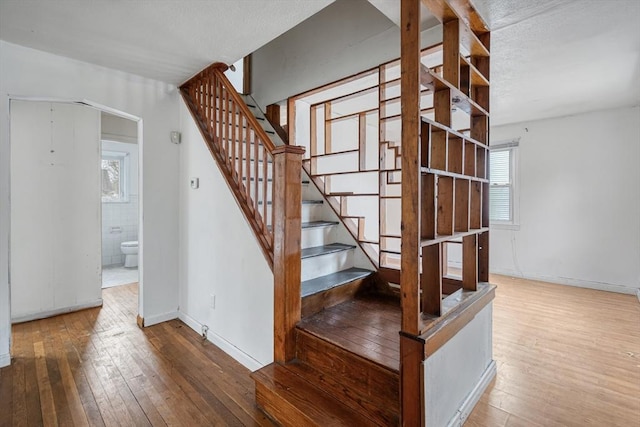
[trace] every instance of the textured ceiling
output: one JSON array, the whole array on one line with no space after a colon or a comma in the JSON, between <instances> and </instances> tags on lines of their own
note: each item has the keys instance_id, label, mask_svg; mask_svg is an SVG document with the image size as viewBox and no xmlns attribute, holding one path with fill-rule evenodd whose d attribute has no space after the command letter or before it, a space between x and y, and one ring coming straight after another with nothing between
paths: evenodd
<instances>
[{"instance_id":1,"label":"textured ceiling","mask_svg":"<svg viewBox=\"0 0 640 427\"><path fill-rule=\"evenodd\" d=\"M6 41L168 82L178 84L214 61L233 62L260 47L326 6L334 0L69 0L0 0L0 38ZM472 0L492 29L492 89L491 108L493 125L558 116L640 103L640 0ZM399 0L368 0L391 20L398 23ZM423 28L434 24L433 17L423 19Z\"/></svg>"},{"instance_id":2,"label":"textured ceiling","mask_svg":"<svg viewBox=\"0 0 640 427\"><path fill-rule=\"evenodd\" d=\"M602 109L640 104L640 0L539 0L526 2L518 0L472 0L492 29L491 54L491 119L493 125L561 116Z\"/></svg>"},{"instance_id":3,"label":"textured ceiling","mask_svg":"<svg viewBox=\"0 0 640 427\"><path fill-rule=\"evenodd\" d=\"M0 38L9 42L175 84L179 84L198 71L215 61L232 63L255 50L331 3L334 0L131 0L0 0Z\"/></svg>"}]
</instances>

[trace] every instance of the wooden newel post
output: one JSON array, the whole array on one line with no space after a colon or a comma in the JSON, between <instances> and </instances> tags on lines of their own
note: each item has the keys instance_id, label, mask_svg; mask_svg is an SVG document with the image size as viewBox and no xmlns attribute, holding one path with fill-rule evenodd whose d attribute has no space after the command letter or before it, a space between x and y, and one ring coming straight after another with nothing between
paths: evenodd
<instances>
[{"instance_id":1,"label":"wooden newel post","mask_svg":"<svg viewBox=\"0 0 640 427\"><path fill-rule=\"evenodd\" d=\"M295 357L295 326L301 319L301 216L302 190L301 183L302 157L305 151L304 147L285 145L276 147L272 152L274 163L273 187L274 261L274 361L281 363L287 362Z\"/></svg>"}]
</instances>

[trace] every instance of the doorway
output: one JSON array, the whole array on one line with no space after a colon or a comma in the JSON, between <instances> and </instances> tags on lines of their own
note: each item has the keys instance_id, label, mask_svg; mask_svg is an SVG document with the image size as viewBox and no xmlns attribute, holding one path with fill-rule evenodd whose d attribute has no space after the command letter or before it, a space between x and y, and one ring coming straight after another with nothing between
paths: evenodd
<instances>
[{"instance_id":1,"label":"doorway","mask_svg":"<svg viewBox=\"0 0 640 427\"><path fill-rule=\"evenodd\" d=\"M124 285L138 282L138 229L139 212L138 169L137 122L103 112L101 116L101 161L100 159L102 222L101 226L102 242L102 288Z\"/></svg>"},{"instance_id":2,"label":"doorway","mask_svg":"<svg viewBox=\"0 0 640 427\"><path fill-rule=\"evenodd\" d=\"M62 313L102 305L102 270L103 260L102 237L102 168L103 140L110 140L112 152L128 153L126 163L136 165L128 173L128 182L131 186L121 196L130 201L135 195L135 211L122 229L131 243L137 241L140 212L137 166L141 157L141 121L134 116L85 102L47 101L10 98L11 159L10 164L10 252L11 322L17 323L56 315ZM108 139L101 130L103 124L102 113L108 113L112 120L126 120L129 128L135 130L118 136L118 132L109 132L109 122L105 129ZM129 268L130 272L135 273L137 282L137 268ZM138 294L142 295L142 282Z\"/></svg>"}]
</instances>

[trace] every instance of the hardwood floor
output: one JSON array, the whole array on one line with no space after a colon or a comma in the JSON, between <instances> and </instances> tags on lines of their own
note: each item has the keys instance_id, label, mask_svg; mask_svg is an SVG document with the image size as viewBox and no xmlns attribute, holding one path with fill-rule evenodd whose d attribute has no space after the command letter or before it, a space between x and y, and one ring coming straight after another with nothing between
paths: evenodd
<instances>
[{"instance_id":1,"label":"hardwood floor","mask_svg":"<svg viewBox=\"0 0 640 427\"><path fill-rule=\"evenodd\" d=\"M20 426L43 425L77 426L92 425L100 426L229 425L273 425L255 405L254 386L247 370L212 344L202 341L197 334L177 320L157 325L140 330L136 325L137 285L127 285L103 290L104 306L100 309L91 309L13 326L13 364L0 370L0 426Z\"/></svg>"},{"instance_id":2,"label":"hardwood floor","mask_svg":"<svg viewBox=\"0 0 640 427\"><path fill-rule=\"evenodd\" d=\"M139 330L135 323L137 292L135 285L105 289L103 307L13 326L13 365L0 370L0 426L47 425L190 425L272 425L255 406L254 385L247 370L177 320ZM495 276L490 281L498 285L494 308L494 357L498 365L498 376L484 394L465 425L489 427L516 426L640 426L640 306L637 297Z\"/></svg>"},{"instance_id":3,"label":"hardwood floor","mask_svg":"<svg viewBox=\"0 0 640 427\"><path fill-rule=\"evenodd\" d=\"M498 286L494 305L494 324L493 347L498 369L497 377L484 394L464 426L640 426L640 304L635 296L618 294L511 278L493 275L490 281Z\"/></svg>"}]
</instances>

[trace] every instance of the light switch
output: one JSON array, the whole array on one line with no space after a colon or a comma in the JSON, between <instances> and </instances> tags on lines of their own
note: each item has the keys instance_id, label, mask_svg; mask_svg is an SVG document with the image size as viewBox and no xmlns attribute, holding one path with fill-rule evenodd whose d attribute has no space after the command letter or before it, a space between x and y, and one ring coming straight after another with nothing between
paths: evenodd
<instances>
[{"instance_id":1,"label":"light switch","mask_svg":"<svg viewBox=\"0 0 640 427\"><path fill-rule=\"evenodd\" d=\"M195 177L197 178L191 178L190 183L192 189L198 189L199 187L199 178Z\"/></svg>"}]
</instances>

